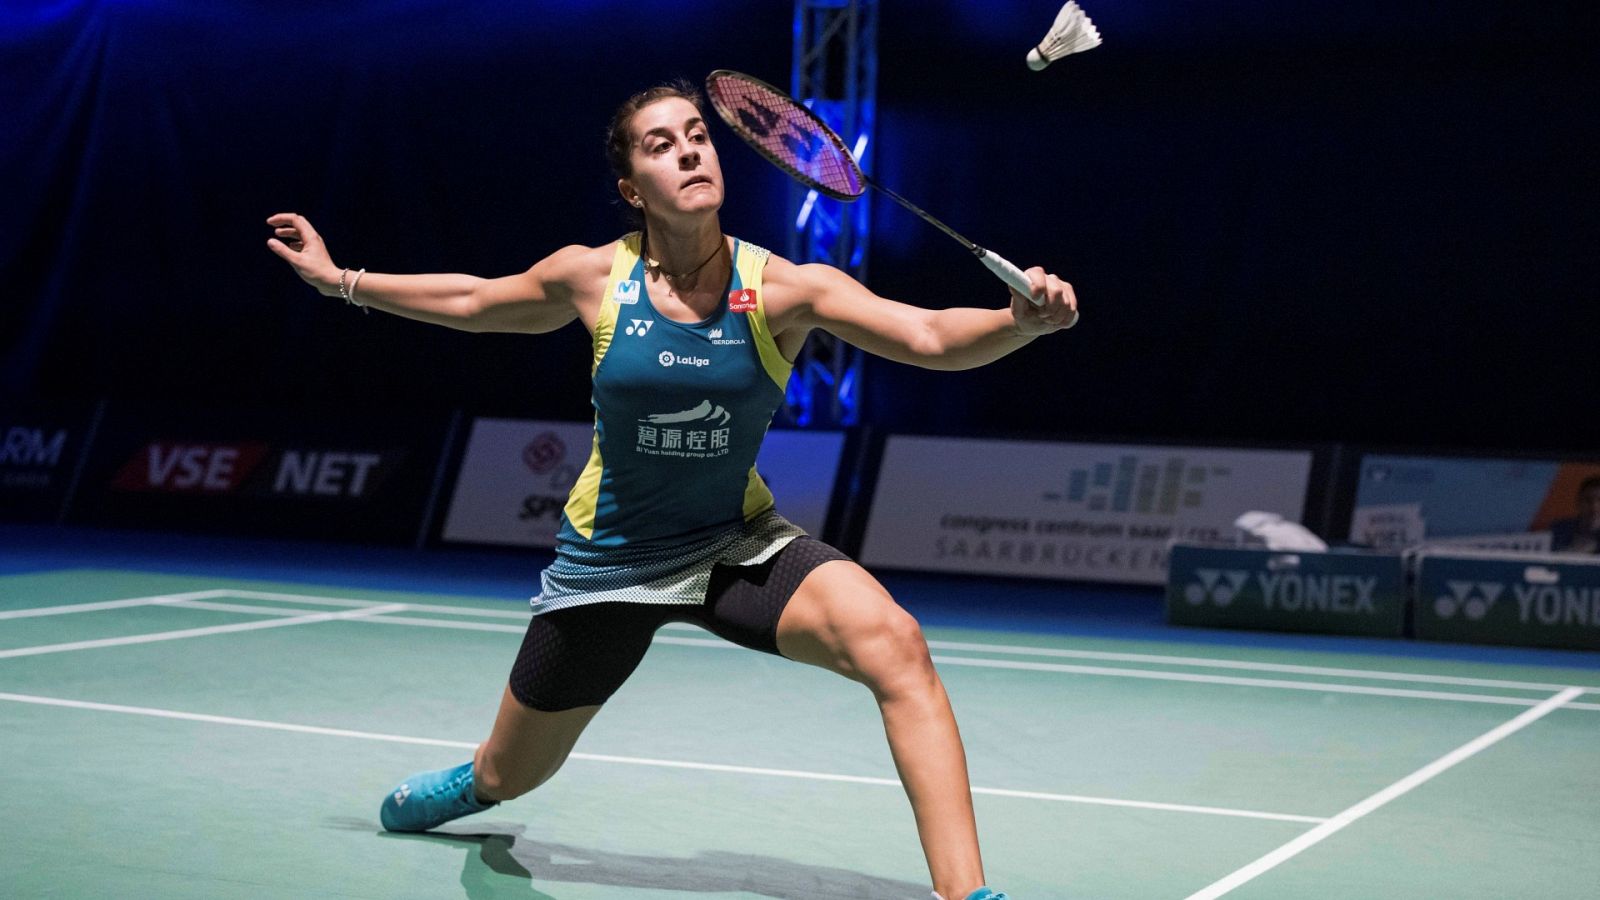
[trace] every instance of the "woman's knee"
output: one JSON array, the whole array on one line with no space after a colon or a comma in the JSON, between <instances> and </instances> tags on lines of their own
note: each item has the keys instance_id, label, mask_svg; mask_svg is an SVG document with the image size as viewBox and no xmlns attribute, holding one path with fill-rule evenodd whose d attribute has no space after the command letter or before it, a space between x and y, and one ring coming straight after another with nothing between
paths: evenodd
<instances>
[{"instance_id":1,"label":"woman's knee","mask_svg":"<svg viewBox=\"0 0 1600 900\"><path fill-rule=\"evenodd\" d=\"M896 605L891 605L876 616L859 637L850 653L856 674L855 678L880 696L895 695L929 688L936 679L927 643L919 624L913 616Z\"/></svg>"}]
</instances>

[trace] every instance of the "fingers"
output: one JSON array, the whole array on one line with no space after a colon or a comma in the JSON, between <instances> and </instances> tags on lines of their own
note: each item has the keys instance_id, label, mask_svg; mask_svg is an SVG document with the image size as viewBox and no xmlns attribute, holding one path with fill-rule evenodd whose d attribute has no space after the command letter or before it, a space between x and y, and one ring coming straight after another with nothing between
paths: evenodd
<instances>
[{"instance_id":1,"label":"fingers","mask_svg":"<svg viewBox=\"0 0 1600 900\"><path fill-rule=\"evenodd\" d=\"M307 218L296 213L279 213L267 218L266 223L274 227L275 234L291 243L297 242L308 243L319 239L319 235Z\"/></svg>"},{"instance_id":2,"label":"fingers","mask_svg":"<svg viewBox=\"0 0 1600 900\"><path fill-rule=\"evenodd\" d=\"M1076 324L1078 317L1078 302L1071 284L1052 274L1046 273L1040 266L1025 271L1031 283L1033 295L1020 311L1028 319L1050 330L1069 328ZM1018 300L1024 299L1018 294Z\"/></svg>"}]
</instances>

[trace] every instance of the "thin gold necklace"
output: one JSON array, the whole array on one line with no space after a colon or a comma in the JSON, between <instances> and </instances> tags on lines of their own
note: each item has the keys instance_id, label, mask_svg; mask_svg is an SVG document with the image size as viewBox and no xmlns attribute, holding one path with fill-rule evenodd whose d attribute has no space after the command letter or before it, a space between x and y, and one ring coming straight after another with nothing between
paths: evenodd
<instances>
[{"instance_id":1,"label":"thin gold necklace","mask_svg":"<svg viewBox=\"0 0 1600 900\"><path fill-rule=\"evenodd\" d=\"M645 259L648 266L668 278L679 279L692 275L702 269L725 249L725 243L720 236L716 248L700 263L691 269L681 273L667 272L659 261L650 256L647 243L645 249Z\"/></svg>"}]
</instances>

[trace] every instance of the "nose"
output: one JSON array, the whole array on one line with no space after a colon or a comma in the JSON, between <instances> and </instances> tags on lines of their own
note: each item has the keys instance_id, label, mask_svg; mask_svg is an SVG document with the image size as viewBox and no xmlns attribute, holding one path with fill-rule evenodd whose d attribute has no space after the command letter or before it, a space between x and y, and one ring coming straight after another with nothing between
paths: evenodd
<instances>
[{"instance_id":1,"label":"nose","mask_svg":"<svg viewBox=\"0 0 1600 900\"><path fill-rule=\"evenodd\" d=\"M686 170L691 170L699 166L700 162L700 152L695 149L687 149L680 157L680 168Z\"/></svg>"}]
</instances>

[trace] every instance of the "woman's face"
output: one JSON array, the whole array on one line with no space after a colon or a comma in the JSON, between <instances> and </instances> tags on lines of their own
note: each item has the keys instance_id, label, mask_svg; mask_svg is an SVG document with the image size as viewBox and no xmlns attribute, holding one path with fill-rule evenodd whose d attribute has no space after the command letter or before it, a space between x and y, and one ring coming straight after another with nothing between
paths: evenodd
<instances>
[{"instance_id":1,"label":"woman's face","mask_svg":"<svg viewBox=\"0 0 1600 900\"><path fill-rule=\"evenodd\" d=\"M665 216L715 212L723 202L723 184L718 157L710 141L707 124L694 104L682 98L670 97L651 104L637 111L630 122L632 175L619 181L619 189L626 201L649 213Z\"/></svg>"}]
</instances>

